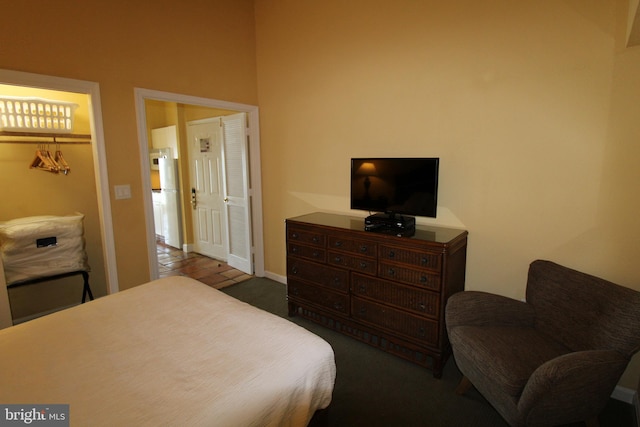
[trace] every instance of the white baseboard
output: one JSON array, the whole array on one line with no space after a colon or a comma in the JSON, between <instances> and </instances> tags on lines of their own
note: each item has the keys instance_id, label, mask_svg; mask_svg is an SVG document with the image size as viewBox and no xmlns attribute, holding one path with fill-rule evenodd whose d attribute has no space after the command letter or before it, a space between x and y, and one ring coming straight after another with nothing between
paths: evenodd
<instances>
[{"instance_id":1,"label":"white baseboard","mask_svg":"<svg viewBox=\"0 0 640 427\"><path fill-rule=\"evenodd\" d=\"M635 414L636 426L640 427L640 389L637 391L630 389L624 387L616 386L611 396L611 398L627 403L631 404L635 410Z\"/></svg>"},{"instance_id":2,"label":"white baseboard","mask_svg":"<svg viewBox=\"0 0 640 427\"><path fill-rule=\"evenodd\" d=\"M639 394L640 393L636 392L633 399L633 404L635 408L637 426L640 427L640 399Z\"/></svg>"},{"instance_id":3,"label":"white baseboard","mask_svg":"<svg viewBox=\"0 0 640 427\"><path fill-rule=\"evenodd\" d=\"M192 252L193 252L194 245L193 244L189 244L185 243L183 245L183 252L187 253Z\"/></svg>"},{"instance_id":4,"label":"white baseboard","mask_svg":"<svg viewBox=\"0 0 640 427\"><path fill-rule=\"evenodd\" d=\"M267 278L286 285L287 282L286 277L286 276L279 275L268 271L265 271L265 277Z\"/></svg>"},{"instance_id":5,"label":"white baseboard","mask_svg":"<svg viewBox=\"0 0 640 427\"><path fill-rule=\"evenodd\" d=\"M611 398L621 401L628 404L636 405L638 397L637 398L637 393L635 390L620 386L616 386L614 390L611 395Z\"/></svg>"}]
</instances>

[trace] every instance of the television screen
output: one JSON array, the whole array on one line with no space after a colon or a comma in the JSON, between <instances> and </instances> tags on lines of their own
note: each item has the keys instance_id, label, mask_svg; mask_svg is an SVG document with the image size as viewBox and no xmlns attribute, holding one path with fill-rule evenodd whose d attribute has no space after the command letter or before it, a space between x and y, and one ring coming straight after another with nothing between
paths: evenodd
<instances>
[{"instance_id":1,"label":"television screen","mask_svg":"<svg viewBox=\"0 0 640 427\"><path fill-rule=\"evenodd\" d=\"M439 162L439 158L353 158L351 162L351 209L417 216L436 217Z\"/></svg>"}]
</instances>

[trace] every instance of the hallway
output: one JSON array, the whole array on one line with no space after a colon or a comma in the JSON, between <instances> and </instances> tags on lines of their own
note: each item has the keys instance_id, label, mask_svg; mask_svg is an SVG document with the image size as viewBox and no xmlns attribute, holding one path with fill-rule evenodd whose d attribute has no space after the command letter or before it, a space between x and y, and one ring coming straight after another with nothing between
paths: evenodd
<instances>
[{"instance_id":1,"label":"hallway","mask_svg":"<svg viewBox=\"0 0 640 427\"><path fill-rule=\"evenodd\" d=\"M225 262L216 260L196 253L186 253L173 247L164 244L162 240L157 239L157 251L159 275L160 278L179 275L187 276L200 281L216 289L220 289L246 280L252 277L252 276L231 267Z\"/></svg>"}]
</instances>

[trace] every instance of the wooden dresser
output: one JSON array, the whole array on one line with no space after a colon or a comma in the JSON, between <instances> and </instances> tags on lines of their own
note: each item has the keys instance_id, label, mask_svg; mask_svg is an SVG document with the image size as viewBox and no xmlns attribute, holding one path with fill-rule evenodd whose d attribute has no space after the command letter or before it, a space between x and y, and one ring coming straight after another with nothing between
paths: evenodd
<instances>
[{"instance_id":1,"label":"wooden dresser","mask_svg":"<svg viewBox=\"0 0 640 427\"><path fill-rule=\"evenodd\" d=\"M299 315L391 353L431 369L435 377L441 377L443 365L451 353L444 322L445 305L449 296L464 289L466 256L467 232L463 230L418 225L414 236L406 237L364 231L364 219L336 214L314 213L286 220L287 258L287 292L289 316Z\"/></svg>"}]
</instances>

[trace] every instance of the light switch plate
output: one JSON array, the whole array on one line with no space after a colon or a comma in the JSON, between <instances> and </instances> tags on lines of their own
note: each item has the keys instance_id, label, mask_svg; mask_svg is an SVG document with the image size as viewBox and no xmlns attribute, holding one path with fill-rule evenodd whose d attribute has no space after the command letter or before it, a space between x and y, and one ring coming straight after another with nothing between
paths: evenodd
<instances>
[{"instance_id":1,"label":"light switch plate","mask_svg":"<svg viewBox=\"0 0 640 427\"><path fill-rule=\"evenodd\" d=\"M132 197L131 194L131 190L130 185L126 184L124 185L115 185L114 188L115 195L115 199L119 200L122 199L129 199Z\"/></svg>"}]
</instances>

